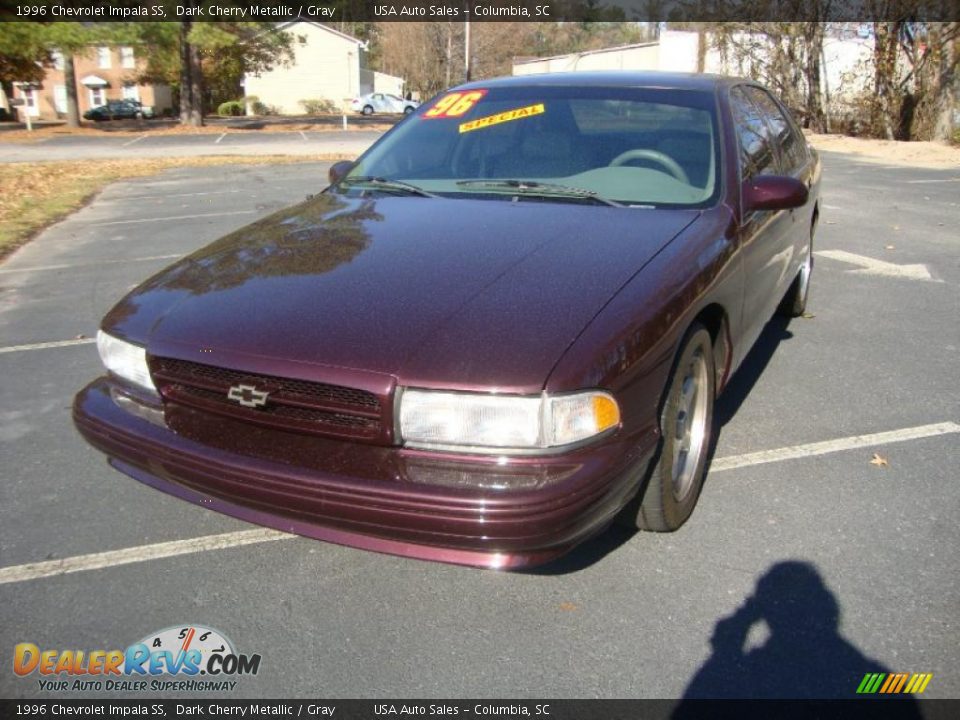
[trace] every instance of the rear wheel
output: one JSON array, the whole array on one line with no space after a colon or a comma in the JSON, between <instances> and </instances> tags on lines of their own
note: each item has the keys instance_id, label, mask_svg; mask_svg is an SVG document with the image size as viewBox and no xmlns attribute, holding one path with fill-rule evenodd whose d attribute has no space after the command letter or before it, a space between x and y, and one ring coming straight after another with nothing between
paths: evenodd
<instances>
[{"instance_id":1,"label":"rear wheel","mask_svg":"<svg viewBox=\"0 0 960 720\"><path fill-rule=\"evenodd\" d=\"M640 496L625 509L621 519L630 522L638 529L662 532L674 531L683 525L694 509L702 486L711 441L715 387L715 376L712 340L708 330L696 322L687 332L669 382L660 422L662 438L660 455Z\"/></svg>"},{"instance_id":2,"label":"rear wheel","mask_svg":"<svg viewBox=\"0 0 960 720\"><path fill-rule=\"evenodd\" d=\"M362 114L365 115L371 115L374 111L373 107L370 105L365 105L362 110Z\"/></svg>"},{"instance_id":3,"label":"rear wheel","mask_svg":"<svg viewBox=\"0 0 960 720\"><path fill-rule=\"evenodd\" d=\"M814 227L811 227L810 240L807 246L804 260L798 273L778 309L779 314L786 317L801 317L806 311L811 276L813 267L812 246Z\"/></svg>"}]
</instances>

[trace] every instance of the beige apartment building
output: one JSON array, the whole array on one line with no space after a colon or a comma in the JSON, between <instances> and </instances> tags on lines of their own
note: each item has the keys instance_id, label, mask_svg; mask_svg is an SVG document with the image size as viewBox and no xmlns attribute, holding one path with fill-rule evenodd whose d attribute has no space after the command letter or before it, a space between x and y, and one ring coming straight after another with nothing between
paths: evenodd
<instances>
[{"instance_id":1,"label":"beige apartment building","mask_svg":"<svg viewBox=\"0 0 960 720\"><path fill-rule=\"evenodd\" d=\"M74 61L79 109L81 115L89 109L105 104L108 100L130 99L139 101L145 106L152 107L158 116L172 108L172 94L168 85L138 84L135 78L145 65L145 59L137 56L135 48L127 46L102 46L90 48L87 53L74 55ZM53 66L48 68L40 87L35 89L15 88L14 97L24 99L24 104L17 108L22 119L24 111L29 113L31 118L52 120L65 117L67 109L67 99L63 57L55 53Z\"/></svg>"},{"instance_id":2,"label":"beige apartment building","mask_svg":"<svg viewBox=\"0 0 960 720\"><path fill-rule=\"evenodd\" d=\"M294 35L294 57L291 62L277 65L270 70L246 74L244 80L244 95L255 98L281 115L298 115L304 113L303 101L314 99L330 101L336 108L346 107L351 99L374 91L402 95L405 81L401 78L370 70L366 64L366 43L320 22L294 21L276 25L278 29Z\"/></svg>"}]
</instances>

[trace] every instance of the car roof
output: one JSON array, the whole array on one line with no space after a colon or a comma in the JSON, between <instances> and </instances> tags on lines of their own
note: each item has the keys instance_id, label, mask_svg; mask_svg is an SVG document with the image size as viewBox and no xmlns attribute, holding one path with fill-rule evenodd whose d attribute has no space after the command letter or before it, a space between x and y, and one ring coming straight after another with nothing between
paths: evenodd
<instances>
[{"instance_id":1,"label":"car roof","mask_svg":"<svg viewBox=\"0 0 960 720\"><path fill-rule=\"evenodd\" d=\"M749 81L742 78L711 74L650 71L588 71L582 72L547 73L504 77L473 82L458 86L461 89L481 89L488 88L534 86L603 87L635 87L708 91L715 91L721 87Z\"/></svg>"}]
</instances>

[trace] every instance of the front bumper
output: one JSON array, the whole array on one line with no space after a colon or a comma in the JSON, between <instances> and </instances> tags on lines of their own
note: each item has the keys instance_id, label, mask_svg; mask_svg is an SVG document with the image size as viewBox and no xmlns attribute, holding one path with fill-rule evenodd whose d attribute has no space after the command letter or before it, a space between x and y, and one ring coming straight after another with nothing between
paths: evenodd
<instances>
[{"instance_id":1,"label":"front bumper","mask_svg":"<svg viewBox=\"0 0 960 720\"><path fill-rule=\"evenodd\" d=\"M120 406L137 407L111 379L101 377L76 395L73 412L75 425L88 442L108 455L113 467L148 485L194 503L263 526L354 547L410 557L484 567L514 568L546 563L604 528L635 492L655 449L656 437L613 439L566 455L503 460L495 458L458 458L394 447L380 447L266 430L182 407L133 413Z\"/></svg>"}]
</instances>

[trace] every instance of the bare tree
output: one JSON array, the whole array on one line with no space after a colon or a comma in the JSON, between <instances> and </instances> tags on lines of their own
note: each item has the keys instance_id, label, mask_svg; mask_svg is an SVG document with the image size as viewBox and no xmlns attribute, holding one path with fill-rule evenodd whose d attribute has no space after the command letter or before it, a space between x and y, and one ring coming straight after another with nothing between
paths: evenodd
<instances>
[{"instance_id":1,"label":"bare tree","mask_svg":"<svg viewBox=\"0 0 960 720\"><path fill-rule=\"evenodd\" d=\"M707 31L709 39L706 44L718 51L731 70L758 79L772 88L800 119L803 125L819 132L826 129L822 79L823 46L826 23L805 20L804 22L696 23L698 32ZM829 0L815 0L806 5L806 17L823 18L829 10Z\"/></svg>"}]
</instances>

